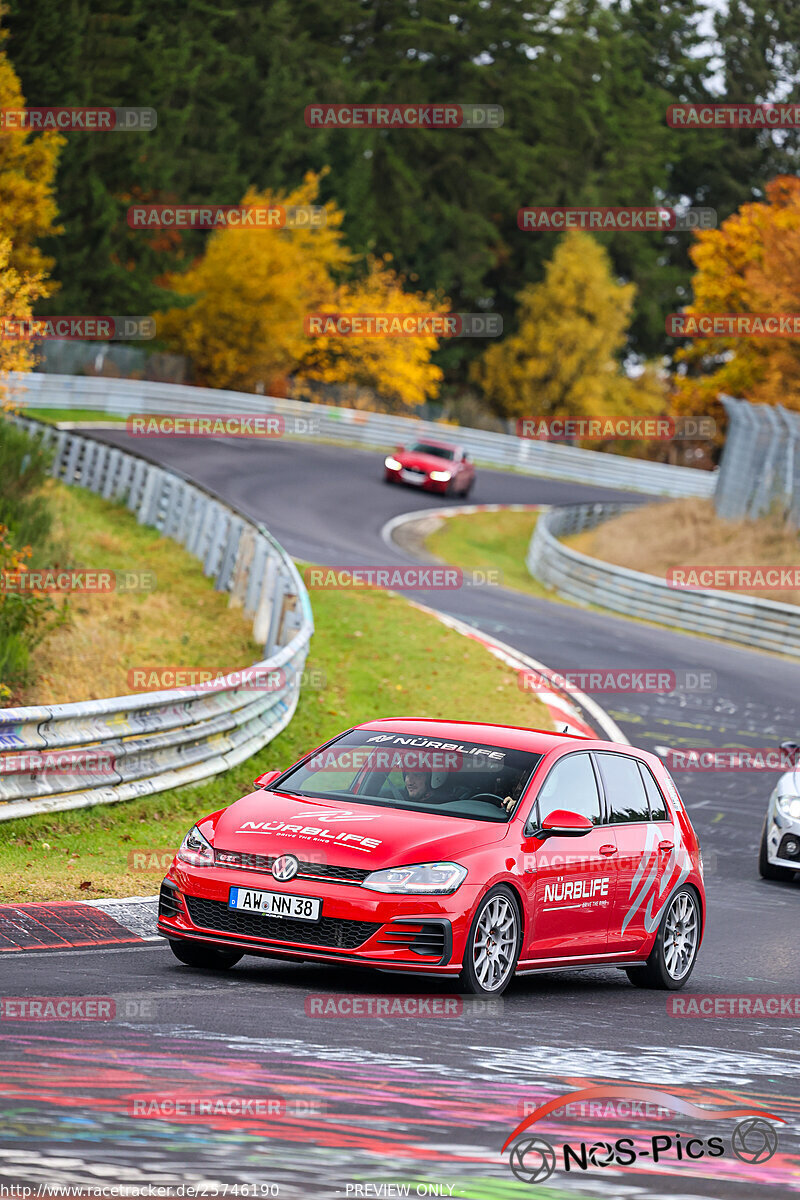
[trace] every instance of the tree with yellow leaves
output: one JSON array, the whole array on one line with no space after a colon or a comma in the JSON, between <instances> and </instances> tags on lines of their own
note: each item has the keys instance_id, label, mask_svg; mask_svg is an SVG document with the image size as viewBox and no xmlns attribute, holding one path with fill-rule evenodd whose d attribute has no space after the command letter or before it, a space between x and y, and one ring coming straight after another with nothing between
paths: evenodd
<instances>
[{"instance_id":1,"label":"tree with yellow leaves","mask_svg":"<svg viewBox=\"0 0 800 1200\"><path fill-rule=\"evenodd\" d=\"M316 383L343 385L364 404L372 403L375 394L395 408L420 404L437 390L442 373L429 361L438 344L434 337L314 337L306 332L305 318L315 313L417 313L446 310L434 296L405 292L402 279L383 261L369 260L365 276L352 282L341 282L355 262L340 232L344 214L332 203L326 204L324 225L277 228L225 228L210 235L205 253L185 274L168 277L167 286L192 300L187 306L156 315L159 336L173 349L192 358L198 382L214 387L281 393L290 374L295 380L295 394L312 394ZM249 192L242 205L291 208L316 205L320 176L309 172L301 186L287 194Z\"/></svg>"},{"instance_id":2,"label":"tree with yellow leaves","mask_svg":"<svg viewBox=\"0 0 800 1200\"><path fill-rule=\"evenodd\" d=\"M693 303L684 311L691 314L724 313L780 314L800 311L800 178L781 175L766 185L766 201L745 204L717 229L699 233L689 254L697 270L693 280ZM675 358L686 365L687 373L677 377L675 407L684 413L705 413L714 407L720 392L754 401L800 409L800 344L783 337L694 338L681 345Z\"/></svg>"},{"instance_id":3,"label":"tree with yellow leaves","mask_svg":"<svg viewBox=\"0 0 800 1200\"><path fill-rule=\"evenodd\" d=\"M9 238L0 236L0 319L10 317L21 322L29 322L32 317L32 304L44 293L41 275L24 275L11 264L12 254L12 244ZM8 382L8 372L28 372L33 368L34 352L33 343L25 338L4 336L4 331L0 328L0 411L7 411L17 406L15 401L24 389Z\"/></svg>"},{"instance_id":4,"label":"tree with yellow leaves","mask_svg":"<svg viewBox=\"0 0 800 1200\"><path fill-rule=\"evenodd\" d=\"M636 291L635 285L616 282L607 252L592 236L580 231L569 231L559 243L541 283L524 288L518 298L518 326L516 332L489 347L475 366L473 377L496 412L510 417L537 416L548 418L638 416L655 415L665 410L665 391L657 371L650 366L637 380L627 376L620 366L619 357L624 347Z\"/></svg>"},{"instance_id":5,"label":"tree with yellow leaves","mask_svg":"<svg viewBox=\"0 0 800 1200\"><path fill-rule=\"evenodd\" d=\"M325 224L315 228L225 228L210 234L206 251L185 274L169 276L166 284L175 292L192 298L189 305L156 315L158 334L175 350L192 358L199 384L247 391L270 390L296 368L308 349L304 326L305 314L331 303L336 295L333 274L345 270L352 260L340 230L343 215L333 204L327 204ZM308 173L302 185L287 195L249 192L241 203L248 206L285 207L315 205L320 177Z\"/></svg>"},{"instance_id":6,"label":"tree with yellow leaves","mask_svg":"<svg viewBox=\"0 0 800 1200\"><path fill-rule=\"evenodd\" d=\"M422 333L411 336L322 336L309 338L309 347L298 368L301 377L300 394L303 380L347 385L347 401L354 407L374 407L374 396L378 397L384 406L396 411L420 405L437 394L443 375L431 359L439 344L434 334ZM369 257L365 277L340 285L331 310L337 314L425 315L447 313L450 307L439 296L429 293L411 293L404 290L404 280L388 265L391 260L389 256L381 260Z\"/></svg>"},{"instance_id":7,"label":"tree with yellow leaves","mask_svg":"<svg viewBox=\"0 0 800 1200\"><path fill-rule=\"evenodd\" d=\"M51 295L57 285L47 279L54 260L43 255L36 243L41 239L62 232L56 225L57 209L54 194L54 185L59 149L66 139L54 131L33 134L27 129L0 126L0 235L11 239L10 265L23 276L38 277L41 296ZM8 33L0 28L0 110L24 108L25 104L19 80L3 46ZM0 2L0 20L7 7Z\"/></svg>"}]
</instances>

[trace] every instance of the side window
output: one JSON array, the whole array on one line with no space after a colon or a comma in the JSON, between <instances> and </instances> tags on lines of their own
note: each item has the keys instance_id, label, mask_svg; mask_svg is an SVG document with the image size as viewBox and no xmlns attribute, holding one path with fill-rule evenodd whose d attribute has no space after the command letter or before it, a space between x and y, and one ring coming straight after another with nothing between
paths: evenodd
<instances>
[{"instance_id":1,"label":"side window","mask_svg":"<svg viewBox=\"0 0 800 1200\"><path fill-rule=\"evenodd\" d=\"M665 821L669 819L664 798L648 766L640 760L638 764L641 772L649 803L650 813L650 819L654 821Z\"/></svg>"},{"instance_id":2,"label":"side window","mask_svg":"<svg viewBox=\"0 0 800 1200\"><path fill-rule=\"evenodd\" d=\"M535 819L540 823L554 810L563 809L584 815L596 825L601 821L599 796L593 768L588 753L575 753L562 758L551 768L539 793L537 804L538 813Z\"/></svg>"},{"instance_id":3,"label":"side window","mask_svg":"<svg viewBox=\"0 0 800 1200\"><path fill-rule=\"evenodd\" d=\"M624 755L600 751L596 756L599 764L610 812L610 822L615 823L625 823L650 820L648 801L643 782L635 759Z\"/></svg>"}]
</instances>

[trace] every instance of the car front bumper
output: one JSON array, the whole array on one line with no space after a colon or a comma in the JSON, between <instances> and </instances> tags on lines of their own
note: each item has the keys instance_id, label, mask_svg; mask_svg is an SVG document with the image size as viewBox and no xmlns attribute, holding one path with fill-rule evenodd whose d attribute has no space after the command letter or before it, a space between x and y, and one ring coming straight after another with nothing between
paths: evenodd
<instances>
[{"instance_id":1,"label":"car front bumper","mask_svg":"<svg viewBox=\"0 0 800 1200\"><path fill-rule=\"evenodd\" d=\"M240 949L242 953L300 960L355 963L388 969L448 975L458 974L468 930L471 895L463 887L451 896L431 897L388 895L345 884L298 879L291 894L322 898L321 917L314 923L228 908L230 887L275 891L275 879L248 871L211 868L186 868L173 866L163 882L159 904L158 932L169 939L200 941L217 946Z\"/></svg>"}]
</instances>

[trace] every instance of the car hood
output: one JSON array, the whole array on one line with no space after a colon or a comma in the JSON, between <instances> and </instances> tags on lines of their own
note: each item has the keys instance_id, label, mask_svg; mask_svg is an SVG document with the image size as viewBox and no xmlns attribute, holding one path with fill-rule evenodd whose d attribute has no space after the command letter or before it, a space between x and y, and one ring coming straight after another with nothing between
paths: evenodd
<instances>
[{"instance_id":1,"label":"car hood","mask_svg":"<svg viewBox=\"0 0 800 1200\"><path fill-rule=\"evenodd\" d=\"M413 467L422 469L426 471L448 469L455 469L456 464L453 460L426 454L405 451L396 453L396 457L403 467Z\"/></svg>"},{"instance_id":2,"label":"car hood","mask_svg":"<svg viewBox=\"0 0 800 1200\"><path fill-rule=\"evenodd\" d=\"M429 813L410 812L381 806L306 798L294 798L284 793L259 790L242 798L221 812L215 825L214 844L217 850L275 855L290 853L301 859L369 870L408 863L457 860L470 850L503 840L508 831L508 825Z\"/></svg>"}]
</instances>

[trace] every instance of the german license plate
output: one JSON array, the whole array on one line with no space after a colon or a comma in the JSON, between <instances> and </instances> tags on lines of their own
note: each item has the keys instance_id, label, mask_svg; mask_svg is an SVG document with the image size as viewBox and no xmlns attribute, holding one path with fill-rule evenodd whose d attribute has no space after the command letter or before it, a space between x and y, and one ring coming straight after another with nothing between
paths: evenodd
<instances>
[{"instance_id":1,"label":"german license plate","mask_svg":"<svg viewBox=\"0 0 800 1200\"><path fill-rule=\"evenodd\" d=\"M261 913L267 916L288 918L298 920L317 921L320 916L322 901L318 898L312 898L297 895L232 887L230 890L228 908Z\"/></svg>"},{"instance_id":2,"label":"german license plate","mask_svg":"<svg viewBox=\"0 0 800 1200\"><path fill-rule=\"evenodd\" d=\"M417 473L406 470L401 470L401 479L406 482L411 484L420 485L424 482L425 476Z\"/></svg>"}]
</instances>

